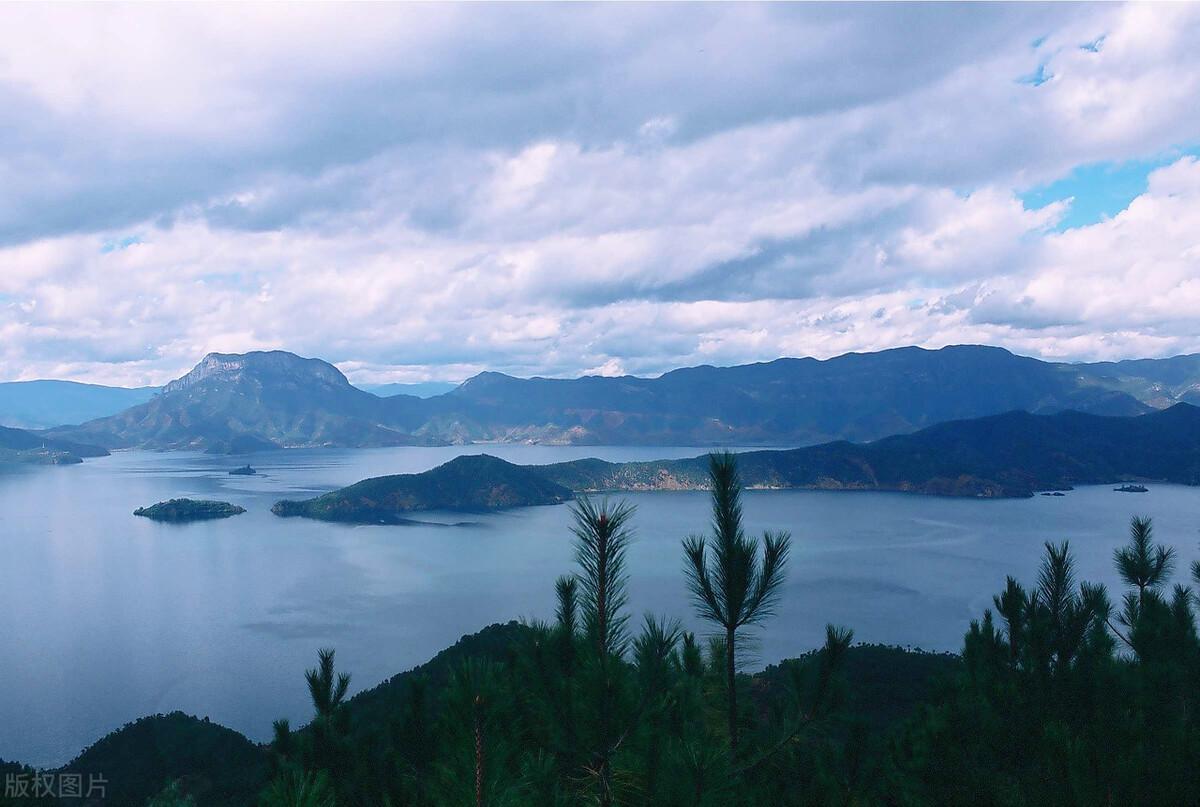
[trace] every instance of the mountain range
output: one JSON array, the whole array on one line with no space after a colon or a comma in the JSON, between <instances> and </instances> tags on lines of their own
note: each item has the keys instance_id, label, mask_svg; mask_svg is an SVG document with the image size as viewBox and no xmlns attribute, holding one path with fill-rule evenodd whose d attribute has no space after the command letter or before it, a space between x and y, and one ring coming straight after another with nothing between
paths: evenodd
<instances>
[{"instance_id":1,"label":"mountain range","mask_svg":"<svg viewBox=\"0 0 1200 807\"><path fill-rule=\"evenodd\" d=\"M840 439L863 441L915 430L939 422L1021 409L1037 413L1073 409L1101 414L1128 415L1148 411L1150 405L1075 366L1046 363L988 346L955 346L933 351L912 347L865 354L849 354L827 360L785 358L766 363L721 368L704 366L675 370L657 378L520 379L496 373L481 373L445 396L433 399L425 426L445 437L476 440L665 445L805 445Z\"/></svg>"},{"instance_id":2,"label":"mountain range","mask_svg":"<svg viewBox=\"0 0 1200 807\"><path fill-rule=\"evenodd\" d=\"M199 448L220 452L242 452L277 447L343 446L348 447L485 442L531 442L564 444L725 445L803 446L843 439L861 442L915 431L945 421L982 417L1014 410L1042 414L1070 410L1103 415L1138 415L1182 401L1200 402L1200 355L1094 364L1052 363L1015 355L1001 348L969 345L932 350L911 347L825 359L789 359L731 367L700 366L672 371L656 378L591 376L573 379L519 378L492 372L480 373L449 392L425 398L401 394L382 397L354 387L334 365L281 351L211 355L149 400L112 415L46 431L47 436L115 448Z\"/></svg>"}]
</instances>

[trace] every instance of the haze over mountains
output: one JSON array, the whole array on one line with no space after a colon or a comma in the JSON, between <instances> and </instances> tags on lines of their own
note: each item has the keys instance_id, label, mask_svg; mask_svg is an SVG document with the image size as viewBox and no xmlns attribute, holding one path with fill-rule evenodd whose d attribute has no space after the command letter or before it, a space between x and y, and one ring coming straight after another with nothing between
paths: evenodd
<instances>
[{"instance_id":1,"label":"haze over mountains","mask_svg":"<svg viewBox=\"0 0 1200 807\"><path fill-rule=\"evenodd\" d=\"M0 426L33 429L47 428L64 424L74 424L113 414L129 407L145 402L159 392L157 387L124 388L56 380L37 380L31 381L0 383Z\"/></svg>"},{"instance_id":2,"label":"haze over mountains","mask_svg":"<svg viewBox=\"0 0 1200 807\"><path fill-rule=\"evenodd\" d=\"M0 426L0 463L59 464L77 464L85 457L103 456L107 453L104 449L91 445L86 445L50 438L43 434Z\"/></svg>"},{"instance_id":3,"label":"haze over mountains","mask_svg":"<svg viewBox=\"0 0 1200 807\"><path fill-rule=\"evenodd\" d=\"M52 437L114 448L199 448L222 453L278 447L355 447L482 442L531 442L573 444L710 445L811 445L841 439L862 442L915 431L940 422L992 415L1013 410L1047 413L1069 410L1105 415L1136 415L1182 401L1200 402L1200 356L1093 364L1048 363L987 346L953 346L934 351L911 347L828 359L790 359L726 368L703 366L672 371L660 377L516 378L491 371L479 374L448 393L424 399L407 395L380 397L354 387L334 365L281 351L210 355L152 399L110 416L47 431Z\"/></svg>"},{"instance_id":4,"label":"haze over mountains","mask_svg":"<svg viewBox=\"0 0 1200 807\"><path fill-rule=\"evenodd\" d=\"M456 388L458 384L447 382L430 381L430 382L372 384L356 384L359 388L381 397L391 397L397 395L407 395L422 398L428 398L447 393Z\"/></svg>"}]
</instances>

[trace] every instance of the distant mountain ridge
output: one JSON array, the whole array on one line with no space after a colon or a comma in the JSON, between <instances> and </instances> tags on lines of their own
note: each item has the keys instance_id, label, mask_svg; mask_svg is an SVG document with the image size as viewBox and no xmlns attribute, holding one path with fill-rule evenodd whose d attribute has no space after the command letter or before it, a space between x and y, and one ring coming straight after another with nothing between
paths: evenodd
<instances>
[{"instance_id":1,"label":"distant mountain ridge","mask_svg":"<svg viewBox=\"0 0 1200 807\"><path fill-rule=\"evenodd\" d=\"M481 373L447 395L436 397L436 425L458 439L599 444L695 445L812 444L838 439L864 441L907 432L952 419L977 417L1016 409L1042 413L1072 409L1100 414L1127 415L1147 412L1151 408L1123 390L1109 388L1072 365L1051 364L988 346L953 346L934 351L911 347L864 354L848 354L826 360L786 358L764 363L721 368L704 366L674 370L658 378L519 379L497 373Z\"/></svg>"},{"instance_id":2,"label":"distant mountain ridge","mask_svg":"<svg viewBox=\"0 0 1200 807\"><path fill-rule=\"evenodd\" d=\"M383 398L399 395L407 395L422 398L428 398L447 393L456 388L458 384L447 382L432 382L425 382L376 384L356 384L359 388Z\"/></svg>"},{"instance_id":3,"label":"distant mountain ridge","mask_svg":"<svg viewBox=\"0 0 1200 807\"><path fill-rule=\"evenodd\" d=\"M1101 362L1075 366L1083 368L1087 375L1109 388L1125 392L1156 408L1165 408L1175 403L1182 402L1200 405L1200 353L1159 359L1134 359L1112 362Z\"/></svg>"},{"instance_id":4,"label":"distant mountain ridge","mask_svg":"<svg viewBox=\"0 0 1200 807\"><path fill-rule=\"evenodd\" d=\"M75 424L117 413L129 407L145 402L159 392L157 387L125 388L56 380L0 382L0 425L26 429L41 429L70 424Z\"/></svg>"},{"instance_id":5,"label":"distant mountain ridge","mask_svg":"<svg viewBox=\"0 0 1200 807\"><path fill-rule=\"evenodd\" d=\"M425 398L401 394L383 398L355 388L334 365L281 351L210 355L151 400L115 415L48 431L49 435L108 447L187 448L241 452L275 447L366 446L492 442L604 445L812 445L840 439L862 442L912 432L945 421L975 418L1015 410L1042 414L1070 410L1106 415L1136 415L1183 400L1200 399L1200 356L1094 364L1063 364L1022 357L996 347L964 345L933 350L911 347L825 359L788 359L731 367L700 366L672 371L657 378L591 376L574 379L518 378L494 372L481 373L446 393Z\"/></svg>"}]
</instances>

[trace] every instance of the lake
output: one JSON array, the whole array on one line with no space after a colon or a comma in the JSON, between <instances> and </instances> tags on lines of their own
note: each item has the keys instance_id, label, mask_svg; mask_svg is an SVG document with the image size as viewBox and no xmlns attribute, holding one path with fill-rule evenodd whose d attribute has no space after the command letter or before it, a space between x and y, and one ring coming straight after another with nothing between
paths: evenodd
<instances>
[{"instance_id":1,"label":"lake","mask_svg":"<svg viewBox=\"0 0 1200 807\"><path fill-rule=\"evenodd\" d=\"M124 452L73 466L0 470L0 757L40 765L62 764L100 736L142 715L181 709L265 740L279 716L306 723L309 709L303 675L321 647L336 647L339 668L352 672L355 692L424 661L463 635L500 620L552 617L554 577L573 569L568 507L536 507L485 515L427 514L428 526L349 526L274 517L268 510L275 500L310 496L371 476L428 469L460 453L491 453L516 462L550 462L588 456L617 460L694 456L702 449L508 446L292 451L235 458L189 453ZM819 646L827 621L852 627L860 640L956 651L970 619L979 617L1010 574L1032 582L1045 540L1071 540L1081 576L1120 589L1111 565L1112 550L1124 542L1131 514L1154 515L1157 536L1179 548L1181 573L1199 553L1200 489L1155 484L1147 494L1122 494L1105 487L1082 488L1065 496L997 501L946 499L898 494L791 491L749 492L744 503L748 528L791 530L795 544L780 612L758 634L750 669ZM631 611L674 615L695 629L682 576L680 540L707 527L709 502L702 492L635 493L637 539L629 554ZM130 515L137 506L184 496L222 499L247 507L247 514L216 522L168 526ZM248 460L262 473L254 477L230 476L226 471Z\"/></svg>"}]
</instances>

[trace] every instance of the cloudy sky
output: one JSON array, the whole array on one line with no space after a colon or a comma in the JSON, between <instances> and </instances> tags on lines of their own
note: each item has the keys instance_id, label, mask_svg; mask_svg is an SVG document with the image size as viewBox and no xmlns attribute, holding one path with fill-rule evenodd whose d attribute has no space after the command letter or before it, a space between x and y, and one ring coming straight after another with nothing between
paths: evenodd
<instances>
[{"instance_id":1,"label":"cloudy sky","mask_svg":"<svg viewBox=\"0 0 1200 807\"><path fill-rule=\"evenodd\" d=\"M282 348L335 361L356 382L459 380L483 369L542 375L657 373L677 366L968 342L998 344L1031 356L1080 360L1200 352L1200 5L901 5L153 6L9 4L0 8L0 380L54 377L122 384L163 383L209 352Z\"/></svg>"}]
</instances>

